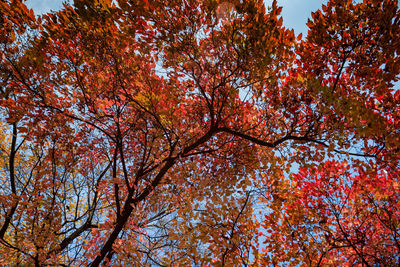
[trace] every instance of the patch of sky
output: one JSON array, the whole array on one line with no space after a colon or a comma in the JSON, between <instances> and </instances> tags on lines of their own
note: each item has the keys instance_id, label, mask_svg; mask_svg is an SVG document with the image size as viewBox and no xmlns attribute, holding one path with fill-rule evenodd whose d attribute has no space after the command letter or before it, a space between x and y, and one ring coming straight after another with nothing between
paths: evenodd
<instances>
[{"instance_id":1,"label":"patch of sky","mask_svg":"<svg viewBox=\"0 0 400 267\"><path fill-rule=\"evenodd\" d=\"M278 0L278 6L283 6L281 14L283 18L283 25L289 28L293 28L296 34L297 35L301 33L304 35L306 34L308 29L306 24L308 20L311 16L311 12L315 12L317 10L321 8L322 4L324 4L328 1L314 0ZM271 0L265 0L264 2L266 6L270 6L273 1Z\"/></svg>"},{"instance_id":2,"label":"patch of sky","mask_svg":"<svg viewBox=\"0 0 400 267\"><path fill-rule=\"evenodd\" d=\"M33 9L36 15L40 15L49 12L53 11L57 11L63 8L63 3L67 3L72 1L51 0L29 0L24 3L26 4L28 8Z\"/></svg>"}]
</instances>

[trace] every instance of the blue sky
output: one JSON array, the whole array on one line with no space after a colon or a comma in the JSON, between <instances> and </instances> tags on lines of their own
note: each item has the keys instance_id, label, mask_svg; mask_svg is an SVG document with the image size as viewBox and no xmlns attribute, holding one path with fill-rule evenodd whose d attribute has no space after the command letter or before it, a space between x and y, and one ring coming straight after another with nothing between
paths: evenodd
<instances>
[{"instance_id":1,"label":"blue sky","mask_svg":"<svg viewBox=\"0 0 400 267\"><path fill-rule=\"evenodd\" d=\"M321 7L322 3L327 2L323 0L278 0L279 5L283 6L282 17L283 15L284 25L295 30L296 34L303 33L303 35L306 34L307 30L306 24L307 20L310 16L312 11L315 11ZM28 0L26 3L28 7L33 9L36 13L43 13L47 12L51 10L59 10L62 6L62 0ZM271 0L264 0L267 5L273 2Z\"/></svg>"},{"instance_id":2,"label":"blue sky","mask_svg":"<svg viewBox=\"0 0 400 267\"><path fill-rule=\"evenodd\" d=\"M309 17L311 17L311 13L321 8L322 4L328 1L316 0L278 0L278 5L283 6L282 12L283 20L284 25L290 28L294 29L296 34L303 33L304 36L307 32L307 28L306 24ZM272 2L272 0L264 0L267 4Z\"/></svg>"}]
</instances>

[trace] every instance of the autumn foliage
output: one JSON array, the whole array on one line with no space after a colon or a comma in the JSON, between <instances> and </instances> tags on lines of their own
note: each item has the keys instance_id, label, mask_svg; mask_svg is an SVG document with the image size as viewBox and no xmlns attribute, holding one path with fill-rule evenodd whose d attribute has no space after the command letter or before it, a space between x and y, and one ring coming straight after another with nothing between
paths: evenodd
<instances>
[{"instance_id":1,"label":"autumn foliage","mask_svg":"<svg viewBox=\"0 0 400 267\"><path fill-rule=\"evenodd\" d=\"M269 8L260 0L148 0L144 1L76 0L59 11L37 16L19 0L0 1L0 265L125 266L392 266L400 264L400 90L398 82L400 69L400 11L396 0L330 0L311 16L308 34L303 38L282 25L281 10L275 0Z\"/></svg>"}]
</instances>

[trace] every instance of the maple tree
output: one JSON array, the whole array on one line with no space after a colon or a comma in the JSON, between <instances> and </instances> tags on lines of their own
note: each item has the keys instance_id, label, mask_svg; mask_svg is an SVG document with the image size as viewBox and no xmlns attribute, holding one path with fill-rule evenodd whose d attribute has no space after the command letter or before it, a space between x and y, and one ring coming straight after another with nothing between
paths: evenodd
<instances>
[{"instance_id":1,"label":"maple tree","mask_svg":"<svg viewBox=\"0 0 400 267\"><path fill-rule=\"evenodd\" d=\"M365 0L361 2L331 0L312 16L308 23L309 31L305 39L282 26L281 9L275 1L267 8L261 0L198 0L98 1L78 0L59 11L37 17L20 1L0 1L0 47L1 177L0 264L66 265L124 265L199 266L352 265L396 265L400 260L399 220L400 90L396 89L400 68L400 13L397 0Z\"/></svg>"}]
</instances>

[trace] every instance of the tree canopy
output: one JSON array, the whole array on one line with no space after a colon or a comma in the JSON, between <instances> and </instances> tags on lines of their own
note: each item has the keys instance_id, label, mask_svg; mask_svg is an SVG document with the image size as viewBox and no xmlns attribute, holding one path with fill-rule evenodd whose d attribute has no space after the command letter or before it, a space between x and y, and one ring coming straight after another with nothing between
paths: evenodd
<instances>
[{"instance_id":1,"label":"tree canopy","mask_svg":"<svg viewBox=\"0 0 400 267\"><path fill-rule=\"evenodd\" d=\"M307 24L309 30L305 38L282 26L281 9L275 1L268 7L260 0L116 0L76 0L59 11L37 16L20 0L1 0L0 7L0 265L126 266L392 266L400 264L400 89L397 83L400 77L400 13L397 0L330 0L311 16Z\"/></svg>"}]
</instances>

